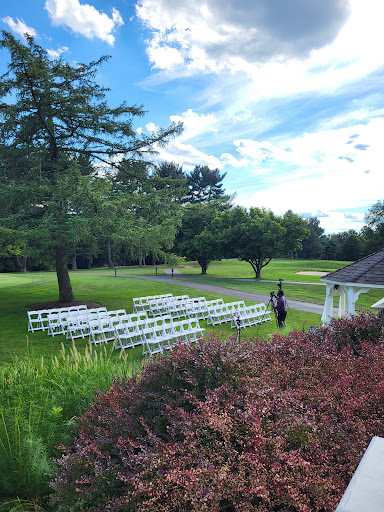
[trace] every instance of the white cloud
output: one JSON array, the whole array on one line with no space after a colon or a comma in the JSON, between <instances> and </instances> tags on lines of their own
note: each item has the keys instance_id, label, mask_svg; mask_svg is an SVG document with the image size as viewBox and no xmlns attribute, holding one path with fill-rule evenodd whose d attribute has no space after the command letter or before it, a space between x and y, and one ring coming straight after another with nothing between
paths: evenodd
<instances>
[{"instance_id":1,"label":"white cloud","mask_svg":"<svg viewBox=\"0 0 384 512\"><path fill-rule=\"evenodd\" d=\"M146 124L146 128L149 133L151 134L155 133L159 130L158 126L157 126L152 122L150 122Z\"/></svg>"},{"instance_id":2,"label":"white cloud","mask_svg":"<svg viewBox=\"0 0 384 512\"><path fill-rule=\"evenodd\" d=\"M164 45L159 45L152 42L147 50L147 54L149 58L150 62L156 62L156 67L160 69L171 69L180 65L184 63L183 58L179 50L170 46Z\"/></svg>"},{"instance_id":3,"label":"white cloud","mask_svg":"<svg viewBox=\"0 0 384 512\"><path fill-rule=\"evenodd\" d=\"M47 53L51 59L58 59L62 53L64 53L69 52L69 48L65 46L60 46L56 49L58 50L49 49L48 48Z\"/></svg>"},{"instance_id":4,"label":"white cloud","mask_svg":"<svg viewBox=\"0 0 384 512\"><path fill-rule=\"evenodd\" d=\"M322 216L321 225L329 231L348 229L360 229L363 224L363 214L347 213L356 208L367 209L381 197L384 186L384 176L381 165L382 143L382 135L384 128L384 117L379 117L371 120L367 125L355 125L347 128L328 130L304 135L275 144L270 142L251 140L235 140L235 145L240 156L239 163L243 167L242 172L252 176L247 179L247 186L258 185L253 193L239 189L236 201L246 207L255 206L265 206L280 215L290 208L299 213L309 212L315 217L319 211L325 212L330 216ZM229 165L234 166L233 160L228 160Z\"/></svg>"},{"instance_id":5,"label":"white cloud","mask_svg":"<svg viewBox=\"0 0 384 512\"><path fill-rule=\"evenodd\" d=\"M115 38L112 32L118 27L124 24L122 17L118 10L113 8L111 18L106 14L99 11L91 5L87 4L80 4L79 0L46 0L45 7L54 25L58 26L63 25L68 27L75 33L83 35L89 39L98 38L105 41L110 45L114 44Z\"/></svg>"},{"instance_id":6,"label":"white cloud","mask_svg":"<svg viewBox=\"0 0 384 512\"><path fill-rule=\"evenodd\" d=\"M31 27L27 26L25 22L24 21L17 18L15 22L12 17L8 16L0 19L5 23L6 23L13 32L21 36L25 39L25 35L26 33L35 38L37 34L36 30Z\"/></svg>"},{"instance_id":7,"label":"white cloud","mask_svg":"<svg viewBox=\"0 0 384 512\"><path fill-rule=\"evenodd\" d=\"M182 122L184 127L183 132L179 138L179 140L190 140L196 137L203 136L207 136L207 134L216 134L218 130L217 126L219 124L217 119L213 113L203 114L196 113L191 108L179 115L174 115L170 116L170 120L175 123Z\"/></svg>"},{"instance_id":8,"label":"white cloud","mask_svg":"<svg viewBox=\"0 0 384 512\"><path fill-rule=\"evenodd\" d=\"M276 59L307 56L313 49L320 48L333 41L349 14L348 0L292 0L288 2L270 2L270 0L239 0L235 2L227 0L207 0L203 3L193 0L186 4L177 0L139 0L136 6L137 17L153 32L152 49L163 44L169 44L179 49L185 60L189 59L191 66L201 69L208 68L215 70L235 66L241 61L254 63L271 59ZM157 68L156 60L151 60ZM155 59L152 52L150 58Z\"/></svg>"},{"instance_id":9,"label":"white cloud","mask_svg":"<svg viewBox=\"0 0 384 512\"><path fill-rule=\"evenodd\" d=\"M261 98L284 97L302 92L331 90L380 69L384 63L384 56L381 50L384 44L384 32L381 25L384 14L384 5L381 0L295 0L288 2L272 2L268 0L240 0L234 3L227 0L206 0L203 4L192 0L187 4L174 0L139 0L136 6L137 16L151 32L152 38L147 41L147 55L153 67L170 72L172 76L185 76L186 72L199 74L203 71L223 74L227 70L237 76L233 96L242 98L241 107L245 108Z\"/></svg>"},{"instance_id":10,"label":"white cloud","mask_svg":"<svg viewBox=\"0 0 384 512\"><path fill-rule=\"evenodd\" d=\"M185 171L190 171L197 165L206 165L212 169L216 168L223 169L223 163L216 157L203 152L197 149L192 144L184 144L177 141L173 141L164 148L158 149L159 153L156 158L157 162L166 161L174 162L180 165L182 165Z\"/></svg>"},{"instance_id":11,"label":"white cloud","mask_svg":"<svg viewBox=\"0 0 384 512\"><path fill-rule=\"evenodd\" d=\"M252 119L252 113L250 109L246 108L243 109L232 115L232 119L234 123L235 124L243 122L248 121L251 119Z\"/></svg>"}]
</instances>

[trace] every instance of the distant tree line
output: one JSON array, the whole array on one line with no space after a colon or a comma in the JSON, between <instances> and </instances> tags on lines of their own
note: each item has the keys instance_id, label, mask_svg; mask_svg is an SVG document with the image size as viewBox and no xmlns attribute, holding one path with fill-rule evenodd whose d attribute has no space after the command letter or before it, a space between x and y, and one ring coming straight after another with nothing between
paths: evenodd
<instances>
[{"instance_id":1,"label":"distant tree line","mask_svg":"<svg viewBox=\"0 0 384 512\"><path fill-rule=\"evenodd\" d=\"M233 205L233 197L226 194L223 184L225 173L198 164L190 173L185 173L180 165L170 162L163 162L156 166L147 162L133 160L125 163L124 168L104 177L103 198L92 199L96 214L92 228L84 219L85 227L72 241L67 261L73 270L98 266L152 265L177 261L171 256L179 256L198 261L204 275L213 260L235 257L248 262L252 266L256 277L260 277L262 268L276 257L353 261L384 247L384 203L378 202L367 215L367 225L359 233L352 230L326 236L318 218L304 219L290 210L280 217L265 208L253 208L247 209ZM46 245L49 241L50 231L43 237L27 236L27 231L17 231L0 227L1 250L0 263L1 271L50 269L54 266L54 259L46 249ZM80 176L87 176L93 166L88 159L79 159L76 163L80 168ZM90 193L83 189L82 195ZM73 210L72 217L77 215Z\"/></svg>"},{"instance_id":2,"label":"distant tree line","mask_svg":"<svg viewBox=\"0 0 384 512\"><path fill-rule=\"evenodd\" d=\"M303 241L302 250L298 252L298 257L308 259L320 259L346 261L355 261L374 252L384 248L384 201L379 201L371 208L366 216L366 220L367 224L359 231L353 230L349 230L338 233L330 234L325 235L318 218L311 218L307 220L307 226L310 232L309 237Z\"/></svg>"}]
</instances>

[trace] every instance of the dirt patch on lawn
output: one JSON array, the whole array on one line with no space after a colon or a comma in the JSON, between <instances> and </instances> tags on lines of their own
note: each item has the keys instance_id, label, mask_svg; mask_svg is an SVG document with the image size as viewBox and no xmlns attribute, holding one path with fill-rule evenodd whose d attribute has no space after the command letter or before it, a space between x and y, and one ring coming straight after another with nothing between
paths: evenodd
<instances>
[{"instance_id":1,"label":"dirt patch on lawn","mask_svg":"<svg viewBox=\"0 0 384 512\"><path fill-rule=\"evenodd\" d=\"M25 306L30 310L53 309L58 308L69 307L73 306L86 305L88 309L100 307L101 305L100 303L93 301L75 301L64 303L56 301L51 301L49 302L45 302L32 304Z\"/></svg>"},{"instance_id":2,"label":"dirt patch on lawn","mask_svg":"<svg viewBox=\"0 0 384 512\"><path fill-rule=\"evenodd\" d=\"M330 272L314 271L298 271L300 272L295 272L295 274L303 275L318 276L323 276L329 273Z\"/></svg>"}]
</instances>

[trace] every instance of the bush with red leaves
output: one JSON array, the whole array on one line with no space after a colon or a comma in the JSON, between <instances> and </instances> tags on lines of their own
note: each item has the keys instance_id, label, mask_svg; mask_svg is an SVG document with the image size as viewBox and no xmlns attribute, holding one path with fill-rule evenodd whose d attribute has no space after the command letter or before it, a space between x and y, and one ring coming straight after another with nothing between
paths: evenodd
<instances>
[{"instance_id":1,"label":"bush with red leaves","mask_svg":"<svg viewBox=\"0 0 384 512\"><path fill-rule=\"evenodd\" d=\"M73 446L68 448L59 462L60 470L54 483L52 502L54 510L165 512L262 512L333 512L372 437L384 435L384 346L360 340L359 356L349 346L339 350L327 337L321 343L309 333L292 332L287 338L277 334L270 342L230 340L223 342L213 338L189 347L181 345L168 355L148 363L141 374L125 382L117 382L108 393L100 396L90 411L82 416L79 434Z\"/></svg>"},{"instance_id":2,"label":"bush with red leaves","mask_svg":"<svg viewBox=\"0 0 384 512\"><path fill-rule=\"evenodd\" d=\"M384 338L382 326L382 322L380 314L376 314L366 311L359 312L354 315L337 319L333 319L328 323L311 331L312 335L312 339L316 339L321 343L324 341L333 343L339 350L347 346L351 347L356 354L359 351L361 342L364 341L376 344L384 342Z\"/></svg>"}]
</instances>

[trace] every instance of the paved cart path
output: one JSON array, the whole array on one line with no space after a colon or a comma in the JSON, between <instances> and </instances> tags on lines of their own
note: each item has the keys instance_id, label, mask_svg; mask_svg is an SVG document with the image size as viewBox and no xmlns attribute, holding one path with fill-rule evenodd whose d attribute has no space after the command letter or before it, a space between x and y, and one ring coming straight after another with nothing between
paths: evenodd
<instances>
[{"instance_id":1,"label":"paved cart path","mask_svg":"<svg viewBox=\"0 0 384 512\"><path fill-rule=\"evenodd\" d=\"M188 287L225 296L237 297L236 298L258 302L268 303L270 299L269 295L247 292L236 290L222 286L213 285L206 283L196 282L178 278L176 279L166 276L151 276L137 275L117 274L117 277L126 277L164 282ZM287 303L290 308L307 312L319 314L323 313L323 305L314 304L292 300L287 296ZM313 283L294 283L297 284L315 284ZM276 281L268 281L272 282L276 283Z\"/></svg>"}]
</instances>

